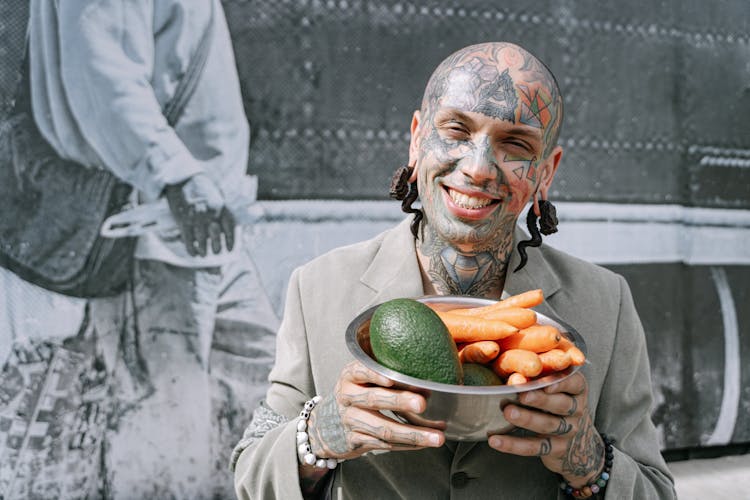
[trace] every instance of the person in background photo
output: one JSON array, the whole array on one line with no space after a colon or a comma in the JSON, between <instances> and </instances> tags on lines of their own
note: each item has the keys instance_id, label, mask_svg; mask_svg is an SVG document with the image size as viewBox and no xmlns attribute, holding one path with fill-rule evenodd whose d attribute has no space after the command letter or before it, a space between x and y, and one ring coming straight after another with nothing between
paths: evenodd
<instances>
[{"instance_id":1,"label":"person in background photo","mask_svg":"<svg viewBox=\"0 0 750 500\"><path fill-rule=\"evenodd\" d=\"M556 221L547 197L563 153L557 142L563 117L563 99L551 70L522 47L497 41L464 47L440 63L427 83L420 110L413 112L407 168L401 169L395 192L420 195L421 209L403 207L416 215L370 240L330 251L294 271L290 280L269 389L232 454L236 492L240 499L362 498L375 499L493 498L524 499L587 497L626 499L674 499L673 479L661 455L658 437L650 416L652 401L649 364L644 333L626 281L619 275L546 246L518 251L529 237L515 225L529 202L550 233ZM353 360L344 342L347 324L365 309L395 298L440 294L468 295L493 299L539 288L543 289L546 311L574 326L586 341L589 361L575 374L542 390L521 393L519 403L500 408L508 422L528 432L490 436L485 442L448 442L441 430L394 421L381 411L421 413L427 403L422 395L392 388L393 382Z\"/></svg>"},{"instance_id":2,"label":"person in background photo","mask_svg":"<svg viewBox=\"0 0 750 500\"><path fill-rule=\"evenodd\" d=\"M249 134L229 31L220 0L160 0L156 1L84 0L31 0L28 44L32 111L41 134L60 156L92 169L106 169L133 187L132 203L149 203L165 198L179 232L146 232L137 241L131 289L114 297L88 300L85 321L74 341L93 354L94 361L76 382L81 384L83 406L67 410L40 435L24 442L23 454L0 453L1 483L9 485L8 498L110 498L199 499L232 496L232 482L224 450L232 445L266 387L278 321L228 206L229 201L250 203L256 193L246 193ZM200 47L208 47L204 67L176 125L169 125L164 112ZM36 416L66 403L50 399L29 410ZM18 401L10 394L3 403ZM205 33L209 45L201 45Z\"/></svg>"}]
</instances>

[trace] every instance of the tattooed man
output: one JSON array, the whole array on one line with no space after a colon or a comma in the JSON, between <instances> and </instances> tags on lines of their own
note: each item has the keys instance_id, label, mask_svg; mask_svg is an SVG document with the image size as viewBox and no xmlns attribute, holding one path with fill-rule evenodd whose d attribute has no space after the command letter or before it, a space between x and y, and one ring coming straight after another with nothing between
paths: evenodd
<instances>
[{"instance_id":1,"label":"tattooed man","mask_svg":"<svg viewBox=\"0 0 750 500\"><path fill-rule=\"evenodd\" d=\"M240 498L379 498L386 499L485 498L536 499L562 496L561 482L577 495L645 499L674 497L673 481L659 451L658 438L650 418L650 375L644 335L626 283L620 276L542 245L529 253L526 265L514 273L521 259L514 246L527 236L515 224L529 201L536 212L547 195L563 153L557 142L564 111L560 91L550 70L520 46L507 43L487 43L463 48L440 63L427 84L421 107L412 117L408 181L417 185L423 210L414 228L409 220L367 242L335 250L296 270L290 280L283 323L277 337L277 357L270 388L233 455L236 489ZM502 410L507 420L526 432L492 436L480 443L447 441L441 430L398 422L382 411L422 412L427 402L420 394L394 389L390 381L350 359L343 340L347 323L364 309L392 298L437 294L460 294L494 298L541 287L547 300L540 310L574 324L587 342L589 363L574 375L546 389L526 392ZM297 417L306 401L318 395L307 407L305 425ZM319 467L306 463L307 456L318 460ZM614 445L602 435L614 437Z\"/></svg>"}]
</instances>

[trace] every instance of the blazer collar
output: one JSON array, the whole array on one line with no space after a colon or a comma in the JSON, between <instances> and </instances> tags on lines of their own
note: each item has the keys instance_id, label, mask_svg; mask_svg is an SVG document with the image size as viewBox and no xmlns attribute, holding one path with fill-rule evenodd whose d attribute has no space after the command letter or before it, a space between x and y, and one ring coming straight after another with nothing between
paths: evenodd
<instances>
[{"instance_id":1,"label":"blazer collar","mask_svg":"<svg viewBox=\"0 0 750 500\"><path fill-rule=\"evenodd\" d=\"M360 278L361 282L375 293L367 307L393 298L406 297L418 297L424 295L420 267L416 255L415 240L410 230L411 217L407 217L392 230L386 233L377 252L369 266Z\"/></svg>"}]
</instances>

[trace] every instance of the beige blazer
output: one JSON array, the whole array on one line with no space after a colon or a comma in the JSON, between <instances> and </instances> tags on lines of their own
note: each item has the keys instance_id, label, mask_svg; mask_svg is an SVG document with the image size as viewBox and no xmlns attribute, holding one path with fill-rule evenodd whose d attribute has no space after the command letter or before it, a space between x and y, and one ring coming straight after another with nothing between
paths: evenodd
<instances>
[{"instance_id":1,"label":"beige blazer","mask_svg":"<svg viewBox=\"0 0 750 500\"><path fill-rule=\"evenodd\" d=\"M317 394L330 394L342 367L352 359L345 345L344 334L349 321L368 307L396 297L416 297L424 295L414 239L409 230L409 218L402 223L368 241L334 250L295 270L290 279L283 321L278 333L276 364L270 375L271 386L267 394L267 406L293 420L267 432L261 441L242 452L236 467L235 482L239 499L302 499L298 484L295 419L306 400ZM598 430L615 438L615 456L606 499L656 499L675 498L672 478L660 454L658 437L650 417L652 400L649 367L644 334L625 280L614 273L543 245L538 249L529 249L529 261L521 271L509 274L504 289L511 294L541 287L547 300L537 310L568 322L586 339L589 362L582 368L590 385L589 402ZM326 491L335 499L522 499L563 498L559 490L559 477L546 469L538 458L506 455L489 448L486 442L472 443L447 442L442 448L369 455L339 464ZM514 250L509 267L514 270L520 257ZM519 229L515 239L525 236Z\"/></svg>"}]
</instances>

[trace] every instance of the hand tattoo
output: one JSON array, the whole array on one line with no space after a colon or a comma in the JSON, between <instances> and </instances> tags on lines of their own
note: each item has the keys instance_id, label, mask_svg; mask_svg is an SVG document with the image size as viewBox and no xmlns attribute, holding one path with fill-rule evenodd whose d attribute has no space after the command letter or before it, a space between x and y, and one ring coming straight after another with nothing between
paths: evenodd
<instances>
[{"instance_id":1,"label":"hand tattoo","mask_svg":"<svg viewBox=\"0 0 750 500\"><path fill-rule=\"evenodd\" d=\"M311 445L316 444L323 450L323 456L327 455L330 451L336 454L343 454L349 451L347 437L338 407L336 399L332 397L328 397L321 402L310 415L309 422L310 441ZM316 455L321 456L318 452Z\"/></svg>"},{"instance_id":2,"label":"hand tattoo","mask_svg":"<svg viewBox=\"0 0 750 500\"><path fill-rule=\"evenodd\" d=\"M558 427L555 431L551 433L557 435L562 435L568 433L573 427L564 417L560 417L560 421Z\"/></svg>"},{"instance_id":3,"label":"hand tattoo","mask_svg":"<svg viewBox=\"0 0 750 500\"><path fill-rule=\"evenodd\" d=\"M567 415L570 416L574 415L577 411L578 407L578 403L577 398L572 396L571 398L572 400L572 405L570 409L568 411Z\"/></svg>"},{"instance_id":4,"label":"hand tattoo","mask_svg":"<svg viewBox=\"0 0 750 500\"><path fill-rule=\"evenodd\" d=\"M540 445L540 449L538 455L541 456L545 456L550 454L551 450L551 442L550 438L545 438L541 441Z\"/></svg>"},{"instance_id":5,"label":"hand tattoo","mask_svg":"<svg viewBox=\"0 0 750 500\"><path fill-rule=\"evenodd\" d=\"M590 411L586 409L579 422L579 429L568 443L566 454L563 458L562 465L563 473L569 474L581 477L588 477L593 473L597 472L604 455L604 449L601 441L597 434L591 418Z\"/></svg>"}]
</instances>

